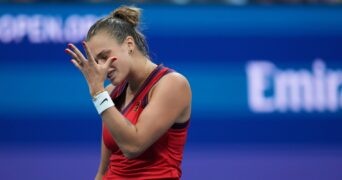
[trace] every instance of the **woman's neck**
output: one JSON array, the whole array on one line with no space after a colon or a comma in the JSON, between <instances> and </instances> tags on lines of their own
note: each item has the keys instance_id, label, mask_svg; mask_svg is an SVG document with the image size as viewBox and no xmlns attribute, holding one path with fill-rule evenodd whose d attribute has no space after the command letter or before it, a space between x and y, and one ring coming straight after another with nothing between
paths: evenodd
<instances>
[{"instance_id":1,"label":"woman's neck","mask_svg":"<svg viewBox=\"0 0 342 180\"><path fill-rule=\"evenodd\" d=\"M147 78L155 68L157 65L150 61L148 58L144 57L139 60L137 59L139 63L132 67L131 73L128 78L128 90L133 94L135 94L139 89Z\"/></svg>"}]
</instances>

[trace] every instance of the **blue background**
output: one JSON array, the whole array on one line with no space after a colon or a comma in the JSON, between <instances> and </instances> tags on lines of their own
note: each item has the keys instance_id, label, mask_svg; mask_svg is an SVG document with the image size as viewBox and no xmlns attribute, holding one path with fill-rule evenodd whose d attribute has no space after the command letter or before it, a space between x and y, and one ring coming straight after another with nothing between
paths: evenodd
<instances>
[{"instance_id":1,"label":"blue background","mask_svg":"<svg viewBox=\"0 0 342 180\"><path fill-rule=\"evenodd\" d=\"M246 64L252 60L269 60L281 68L310 69L315 58L322 58L330 69L342 69L342 6L330 6L255 6L239 7L217 6L142 6L143 10L144 32L150 45L150 54L154 62L170 67L185 75L189 79L193 92L193 108L190 128L184 159L184 179L341 179L342 155L341 104L337 112L281 113L258 114L251 112L248 106ZM96 172L99 156L101 121L91 102L85 80L75 67L69 62L69 58L64 52L67 42L32 44L25 38L22 42L0 43L0 95L0 158L1 174L6 179L65 179L92 179ZM0 14L35 14L58 15L64 18L71 14L93 14L99 16L108 13L118 5L1 5Z\"/></svg>"}]
</instances>

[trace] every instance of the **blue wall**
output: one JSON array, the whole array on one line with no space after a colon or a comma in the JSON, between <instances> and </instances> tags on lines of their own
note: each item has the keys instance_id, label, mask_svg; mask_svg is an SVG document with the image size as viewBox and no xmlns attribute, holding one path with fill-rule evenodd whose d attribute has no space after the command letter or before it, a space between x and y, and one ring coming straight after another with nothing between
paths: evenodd
<instances>
[{"instance_id":1,"label":"blue wall","mask_svg":"<svg viewBox=\"0 0 342 180\"><path fill-rule=\"evenodd\" d=\"M150 46L150 54L154 62L161 63L182 73L189 79L193 92L193 108L188 141L184 152L183 171L183 179L262 179L266 180L341 179L342 155L342 115L342 6L252 6L240 7L218 6L141 6L144 10L142 27ZM91 23L118 6L116 5L2 5L0 7L0 151L0 179L91 179L96 173L100 152L101 121L91 101L86 83L80 72L69 62L69 58L64 52L67 43L71 41L79 44Z\"/></svg>"},{"instance_id":2,"label":"blue wall","mask_svg":"<svg viewBox=\"0 0 342 180\"><path fill-rule=\"evenodd\" d=\"M327 110L307 112L301 109L297 112L289 110L285 112L274 111L267 113L253 112L248 103L248 79L246 69L249 61L265 61L273 63L280 70L305 70L312 73L312 65L317 58L325 62L326 71L341 71L342 67L341 43L342 39L342 7L258 7L194 6L143 6L144 11L143 18L144 22L142 26L149 42L151 56L155 62L164 64L184 74L190 81L193 92L193 113L188 143L219 143L223 144L238 143L280 143L284 142L307 143L323 143L342 144L341 125L342 93L341 86L338 87L338 106L336 111ZM89 143L98 142L100 135L100 121L90 100L86 84L81 74L74 68L64 50L68 41L66 37L72 30L68 28L67 20L73 14L82 18L92 15L94 20L118 6L102 5L51 5L1 5L0 10L0 38L0 49L1 53L0 66L1 97L0 106L0 143L61 142ZM35 43L31 30L35 28L44 33L48 17L59 20L64 37L59 38L41 35ZM17 22L11 25L11 21L5 22L5 16L15 19L24 15L23 25ZM23 34L19 36L15 29L22 29ZM35 26L33 22L45 22L42 24ZM31 17L36 17L36 21L28 21ZM8 40L12 36L17 38Z\"/></svg>"}]
</instances>

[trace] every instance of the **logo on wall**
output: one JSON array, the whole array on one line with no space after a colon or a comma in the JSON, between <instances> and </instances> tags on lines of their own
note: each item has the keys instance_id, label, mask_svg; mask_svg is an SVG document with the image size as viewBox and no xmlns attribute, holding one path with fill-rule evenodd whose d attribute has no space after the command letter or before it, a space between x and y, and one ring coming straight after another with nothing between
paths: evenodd
<instances>
[{"instance_id":1,"label":"logo on wall","mask_svg":"<svg viewBox=\"0 0 342 180\"><path fill-rule=\"evenodd\" d=\"M87 14L83 15L73 14L63 17L59 15L52 15L34 14L30 15L26 14L20 14L16 15L8 14L0 15L0 42L5 44L10 43L19 43L25 40L31 43L54 43L79 42L84 40L86 34L89 28L100 16L96 16L92 14Z\"/></svg>"},{"instance_id":2,"label":"logo on wall","mask_svg":"<svg viewBox=\"0 0 342 180\"><path fill-rule=\"evenodd\" d=\"M249 107L253 112L258 113L287 112L338 112L342 107L342 69L328 68L325 62L320 59L316 59L312 65L312 69L279 69L272 61L252 61L248 62L246 67L248 88L248 101Z\"/></svg>"}]
</instances>

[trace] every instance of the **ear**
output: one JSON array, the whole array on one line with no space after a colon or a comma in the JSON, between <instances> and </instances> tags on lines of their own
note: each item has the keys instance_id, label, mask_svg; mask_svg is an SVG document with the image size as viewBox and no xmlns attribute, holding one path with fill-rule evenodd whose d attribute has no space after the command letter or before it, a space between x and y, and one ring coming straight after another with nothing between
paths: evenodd
<instances>
[{"instance_id":1,"label":"ear","mask_svg":"<svg viewBox=\"0 0 342 180\"><path fill-rule=\"evenodd\" d=\"M125 40L125 44L127 45L127 50L129 53L130 54L135 51L135 47L136 47L134 40L132 36L127 36Z\"/></svg>"}]
</instances>

